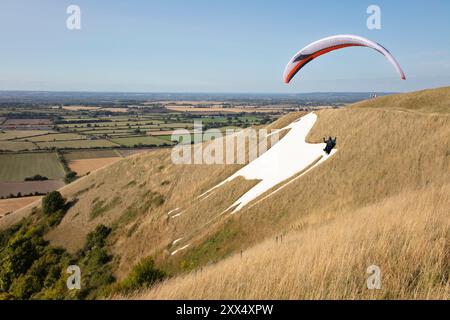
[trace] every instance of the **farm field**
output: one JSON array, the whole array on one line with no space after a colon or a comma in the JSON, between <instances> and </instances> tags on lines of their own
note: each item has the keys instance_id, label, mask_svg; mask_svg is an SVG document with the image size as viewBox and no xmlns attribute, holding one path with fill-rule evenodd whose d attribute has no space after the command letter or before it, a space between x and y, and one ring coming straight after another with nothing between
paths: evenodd
<instances>
[{"instance_id":1,"label":"farm field","mask_svg":"<svg viewBox=\"0 0 450 320\"><path fill-rule=\"evenodd\" d=\"M49 148L49 149L54 148L66 148L71 149L94 148L100 148L117 147L118 145L110 141L98 139L99 140L76 140L62 141L36 142L37 146L42 149Z\"/></svg>"},{"instance_id":2,"label":"farm field","mask_svg":"<svg viewBox=\"0 0 450 320\"><path fill-rule=\"evenodd\" d=\"M119 157L121 156L119 150L81 150L79 151L74 151L64 152L63 154L64 158L68 161L84 159L106 158Z\"/></svg>"},{"instance_id":3,"label":"farm field","mask_svg":"<svg viewBox=\"0 0 450 320\"><path fill-rule=\"evenodd\" d=\"M122 127L135 126L142 125L140 126L149 125L153 125L157 126L161 122L157 123L155 121L149 120L136 120L116 119L112 120L108 119L103 119L92 119L91 120L81 119L79 121L76 119L66 119L67 123L62 123L58 124L58 127L63 128L92 128L111 127L115 127L117 128ZM85 121L91 121L86 123Z\"/></svg>"},{"instance_id":4,"label":"farm field","mask_svg":"<svg viewBox=\"0 0 450 320\"><path fill-rule=\"evenodd\" d=\"M138 136L134 137L130 137L118 138L112 139L112 141L123 146L131 147L135 146L144 145L152 145L159 146L165 144L172 144L171 142L166 140L151 136Z\"/></svg>"},{"instance_id":5,"label":"farm field","mask_svg":"<svg viewBox=\"0 0 450 320\"><path fill-rule=\"evenodd\" d=\"M147 132L148 135L157 136L164 136L168 135L170 136L176 130L160 130L158 131L153 131ZM188 131L192 133L192 130L188 130Z\"/></svg>"},{"instance_id":6,"label":"farm field","mask_svg":"<svg viewBox=\"0 0 450 320\"><path fill-rule=\"evenodd\" d=\"M42 198L42 196L32 196L28 197L15 198L7 199L0 199L0 219L4 216L13 212L38 200Z\"/></svg>"},{"instance_id":7,"label":"farm field","mask_svg":"<svg viewBox=\"0 0 450 320\"><path fill-rule=\"evenodd\" d=\"M5 151L15 151L34 150L39 148L36 145L31 142L21 141L0 141L0 150Z\"/></svg>"},{"instance_id":8,"label":"farm field","mask_svg":"<svg viewBox=\"0 0 450 320\"><path fill-rule=\"evenodd\" d=\"M23 196L37 193L44 194L49 192L60 188L66 184L61 180L47 180L43 181L37 181L15 182L0 182L0 197L8 197L11 195L17 196L19 193Z\"/></svg>"},{"instance_id":9,"label":"farm field","mask_svg":"<svg viewBox=\"0 0 450 320\"><path fill-rule=\"evenodd\" d=\"M72 111L104 111L113 112L124 113L128 112L128 108L124 108L116 107L107 108L91 106L84 106L78 105L80 106L75 105L73 106L66 106L62 107L62 109Z\"/></svg>"},{"instance_id":10,"label":"farm field","mask_svg":"<svg viewBox=\"0 0 450 320\"><path fill-rule=\"evenodd\" d=\"M150 124L146 122L144 123L137 123L134 122L126 124L106 124L104 123L93 126L81 125L61 127L67 131L76 132L76 133L81 132L91 134L110 133L114 131L131 131L135 129L146 130L164 130L178 128L192 128L192 124L173 123L169 124Z\"/></svg>"},{"instance_id":11,"label":"farm field","mask_svg":"<svg viewBox=\"0 0 450 320\"><path fill-rule=\"evenodd\" d=\"M258 113L264 112L268 113L279 112L279 109L275 109L263 108L257 109L254 107L241 107L237 108L231 107L227 107L227 108L219 106L209 107L183 106L175 105L167 105L166 108L170 110L181 112L186 112L209 113L251 113L260 112Z\"/></svg>"},{"instance_id":12,"label":"farm field","mask_svg":"<svg viewBox=\"0 0 450 320\"><path fill-rule=\"evenodd\" d=\"M130 110L127 108L120 108L117 107L113 108L102 108L99 110L107 111L111 112L124 113L128 112Z\"/></svg>"},{"instance_id":13,"label":"farm field","mask_svg":"<svg viewBox=\"0 0 450 320\"><path fill-rule=\"evenodd\" d=\"M113 163L131 155L148 151L149 149L130 149L125 149L101 150L85 150L64 152L63 154L64 158L68 161L68 165L71 170L77 173L78 176L81 176L98 169Z\"/></svg>"},{"instance_id":14,"label":"farm field","mask_svg":"<svg viewBox=\"0 0 450 320\"><path fill-rule=\"evenodd\" d=\"M119 154L123 157L126 157L141 153L145 152L149 152L157 150L155 149L146 148L143 148L139 149L121 149L117 150Z\"/></svg>"},{"instance_id":15,"label":"farm field","mask_svg":"<svg viewBox=\"0 0 450 320\"><path fill-rule=\"evenodd\" d=\"M38 118L32 118L28 119L24 118L19 119L11 118L7 118L1 125L1 129L28 130L50 130L52 126L52 122L48 119Z\"/></svg>"},{"instance_id":16,"label":"farm field","mask_svg":"<svg viewBox=\"0 0 450 320\"><path fill-rule=\"evenodd\" d=\"M189 135L176 135L177 139L178 138L181 136L183 137L183 140L179 141L175 139L176 140L172 140L172 135L165 135L157 136L158 138L166 141L173 144L174 143L177 141L180 143L182 143L188 141L188 143L192 143L190 142L194 141L194 135L192 134ZM204 141L207 141L213 139L215 135L207 133L204 133L201 138L203 142ZM222 134L225 135L224 131ZM189 141L186 139L190 139Z\"/></svg>"},{"instance_id":17,"label":"farm field","mask_svg":"<svg viewBox=\"0 0 450 320\"><path fill-rule=\"evenodd\" d=\"M20 141L41 142L63 141L70 140L81 140L86 139L86 137L82 135L71 133L53 133L55 134L36 135L36 136L24 138L20 139Z\"/></svg>"},{"instance_id":18,"label":"farm field","mask_svg":"<svg viewBox=\"0 0 450 320\"><path fill-rule=\"evenodd\" d=\"M96 110L100 109L100 107L88 106L77 105L74 105L70 106L63 106L62 109L73 111L87 111Z\"/></svg>"},{"instance_id":19,"label":"farm field","mask_svg":"<svg viewBox=\"0 0 450 320\"><path fill-rule=\"evenodd\" d=\"M0 181L5 182L13 182L24 181L24 178L39 174L50 179L60 179L64 177L65 173L63 167L59 161L57 154L53 152L47 153L32 153L10 154L0 154L0 163L2 164L0 167Z\"/></svg>"},{"instance_id":20,"label":"farm field","mask_svg":"<svg viewBox=\"0 0 450 320\"><path fill-rule=\"evenodd\" d=\"M26 125L47 125L51 124L50 120L49 119L31 118L23 118L17 119L13 118L9 118L1 125L3 126L7 126Z\"/></svg>"},{"instance_id":21,"label":"farm field","mask_svg":"<svg viewBox=\"0 0 450 320\"><path fill-rule=\"evenodd\" d=\"M36 130L6 130L4 131L0 131L0 141L6 140L17 139L25 138L42 135L45 135L54 131Z\"/></svg>"},{"instance_id":22,"label":"farm field","mask_svg":"<svg viewBox=\"0 0 450 320\"><path fill-rule=\"evenodd\" d=\"M78 176L82 176L95 170L101 168L118 161L122 159L122 157L110 157L109 158L103 157L99 158L71 160L69 163L69 167L72 171L76 172Z\"/></svg>"}]
</instances>

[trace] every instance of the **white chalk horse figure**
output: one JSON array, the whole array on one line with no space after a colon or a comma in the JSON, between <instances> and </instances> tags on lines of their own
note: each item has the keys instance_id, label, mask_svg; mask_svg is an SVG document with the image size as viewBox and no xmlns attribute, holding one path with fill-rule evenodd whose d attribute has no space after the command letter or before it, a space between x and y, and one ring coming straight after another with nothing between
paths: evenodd
<instances>
[{"instance_id":1,"label":"white chalk horse figure","mask_svg":"<svg viewBox=\"0 0 450 320\"><path fill-rule=\"evenodd\" d=\"M289 180L277 189L263 198L264 199L274 194L293 181L288 179L301 172L302 174L294 178L296 179L305 174L326 160L336 152L335 148L328 154L324 151L325 143L311 144L305 141L307 135L314 125L317 119L317 115L311 112L278 131L290 129L286 135L267 151L223 181L203 194L202 196L208 195L213 190L234 179L239 176L241 176L248 180L261 180L245 193L230 206L226 211L232 210L233 214L275 186L286 180Z\"/></svg>"}]
</instances>

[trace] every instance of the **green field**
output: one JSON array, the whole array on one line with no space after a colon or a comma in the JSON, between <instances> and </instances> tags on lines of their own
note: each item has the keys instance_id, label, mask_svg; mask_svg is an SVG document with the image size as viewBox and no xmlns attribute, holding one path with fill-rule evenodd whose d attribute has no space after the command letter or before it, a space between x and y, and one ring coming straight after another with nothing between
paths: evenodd
<instances>
[{"instance_id":1,"label":"green field","mask_svg":"<svg viewBox=\"0 0 450 320\"><path fill-rule=\"evenodd\" d=\"M37 149L36 145L30 142L20 141L0 141L0 150L11 151L31 150Z\"/></svg>"},{"instance_id":2,"label":"green field","mask_svg":"<svg viewBox=\"0 0 450 320\"><path fill-rule=\"evenodd\" d=\"M53 153L32 153L10 154L0 154L0 181L4 182L21 181L28 177L39 174L50 179L60 179L64 177L65 172L61 163L60 162L56 153L52 152Z\"/></svg>"},{"instance_id":3,"label":"green field","mask_svg":"<svg viewBox=\"0 0 450 320\"><path fill-rule=\"evenodd\" d=\"M117 144L106 140L97 139L99 140L76 140L66 141L44 142L39 142L35 143L42 149L49 148L66 148L70 149L91 148L100 148L113 147L117 147Z\"/></svg>"},{"instance_id":4,"label":"green field","mask_svg":"<svg viewBox=\"0 0 450 320\"><path fill-rule=\"evenodd\" d=\"M75 151L65 152L64 154L64 158L69 161L74 160L85 159L104 158L119 157L122 155L116 150L86 150L81 151Z\"/></svg>"},{"instance_id":5,"label":"green field","mask_svg":"<svg viewBox=\"0 0 450 320\"><path fill-rule=\"evenodd\" d=\"M134 137L116 138L111 140L123 146L129 147L138 146L139 144L144 145L154 145L158 146L164 144L171 144L170 141L169 141L151 136L136 136L138 137Z\"/></svg>"},{"instance_id":6,"label":"green field","mask_svg":"<svg viewBox=\"0 0 450 320\"><path fill-rule=\"evenodd\" d=\"M52 134L42 135L26 138L19 139L22 141L43 142L61 141L70 140L77 140L84 139L87 137L78 134L72 133L59 133L61 134L55 133L57 134Z\"/></svg>"},{"instance_id":7,"label":"green field","mask_svg":"<svg viewBox=\"0 0 450 320\"><path fill-rule=\"evenodd\" d=\"M172 135L159 135L161 136L156 136L160 139L167 141L169 143L173 143L172 139L171 141ZM187 136L190 136L191 142L193 139L193 135L191 134L192 135L183 135L183 139L186 136L186 139L188 139ZM178 138L178 135L177 136Z\"/></svg>"},{"instance_id":8,"label":"green field","mask_svg":"<svg viewBox=\"0 0 450 320\"><path fill-rule=\"evenodd\" d=\"M4 140L17 139L26 137L30 137L40 135L44 135L50 132L51 131L39 130L3 130L5 131L0 131L0 140Z\"/></svg>"}]
</instances>

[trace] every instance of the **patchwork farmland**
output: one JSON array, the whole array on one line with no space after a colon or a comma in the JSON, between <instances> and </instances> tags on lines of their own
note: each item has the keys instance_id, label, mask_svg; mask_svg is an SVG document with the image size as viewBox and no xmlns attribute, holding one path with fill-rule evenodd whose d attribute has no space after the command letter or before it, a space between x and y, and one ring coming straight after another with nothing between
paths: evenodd
<instances>
[{"instance_id":1,"label":"patchwork farmland","mask_svg":"<svg viewBox=\"0 0 450 320\"><path fill-rule=\"evenodd\" d=\"M134 154L160 148L173 146L176 142L171 139L175 130L184 129L188 135L192 135L194 123L201 123L203 129L217 129L224 131L228 128L243 128L254 125L259 125L273 121L281 115L282 109L271 108L261 109L238 106L233 109L231 104L213 103L208 106L208 102L204 101L176 102L145 101L133 106L116 105L85 105L79 104L58 106L45 104L41 106L4 107L0 108L0 197L8 209L2 208L4 215L10 209L30 202L26 200L60 188L65 184Z\"/></svg>"}]
</instances>

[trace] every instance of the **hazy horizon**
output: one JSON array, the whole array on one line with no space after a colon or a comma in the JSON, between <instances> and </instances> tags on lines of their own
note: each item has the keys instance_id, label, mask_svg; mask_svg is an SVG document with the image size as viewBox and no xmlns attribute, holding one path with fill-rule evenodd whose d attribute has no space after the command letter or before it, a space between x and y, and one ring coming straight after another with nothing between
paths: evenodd
<instances>
[{"instance_id":1,"label":"hazy horizon","mask_svg":"<svg viewBox=\"0 0 450 320\"><path fill-rule=\"evenodd\" d=\"M126 1L42 1L9 0L1 2L0 25L4 47L0 54L3 64L0 76L0 90L49 91L135 92L276 93L343 92L406 92L450 85L450 43L441 40L450 29L447 14L450 10L450 2L434 1L425 2L391 1L381 0L376 2L381 11L381 30L369 30L366 25L368 1L324 2L317 3L293 1L244 2L232 1L220 2L200 1ZM285 66L292 55L309 43L327 35L350 33L364 36L385 46L398 60L405 71L407 80L401 81L395 71L382 55L368 48L351 48L337 51L321 57L309 65L288 85L283 84L282 75ZM81 10L81 30L69 30L66 25L68 6L77 4Z\"/></svg>"}]
</instances>

